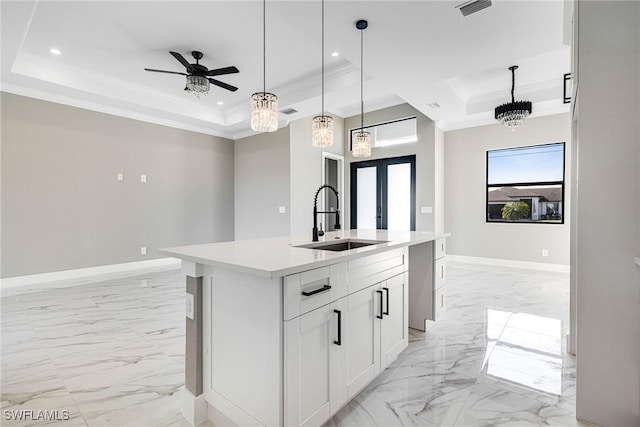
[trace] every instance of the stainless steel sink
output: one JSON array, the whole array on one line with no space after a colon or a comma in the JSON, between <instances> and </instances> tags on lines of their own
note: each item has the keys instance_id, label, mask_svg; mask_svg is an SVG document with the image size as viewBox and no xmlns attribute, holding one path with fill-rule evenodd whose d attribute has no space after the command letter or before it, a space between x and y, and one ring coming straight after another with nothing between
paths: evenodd
<instances>
[{"instance_id":1,"label":"stainless steel sink","mask_svg":"<svg viewBox=\"0 0 640 427\"><path fill-rule=\"evenodd\" d=\"M387 243L387 241L358 240L353 239L345 239L341 240L337 240L333 242L321 242L302 245L296 246L296 247L312 249L323 250L338 252L359 248L383 243Z\"/></svg>"}]
</instances>

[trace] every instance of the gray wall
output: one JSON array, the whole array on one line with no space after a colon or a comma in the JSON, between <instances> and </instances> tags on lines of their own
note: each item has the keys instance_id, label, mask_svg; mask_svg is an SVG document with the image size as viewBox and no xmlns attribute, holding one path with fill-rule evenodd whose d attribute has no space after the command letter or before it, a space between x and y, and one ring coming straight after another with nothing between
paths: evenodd
<instances>
[{"instance_id":1,"label":"gray wall","mask_svg":"<svg viewBox=\"0 0 640 427\"><path fill-rule=\"evenodd\" d=\"M290 122L290 152L291 176L290 180L291 214L291 222L290 231L292 235L301 234L311 238L313 223L313 197L315 192L322 183L322 170L323 166L322 151L343 155L343 119L334 116L334 146L323 149L311 146L311 128L312 116Z\"/></svg>"},{"instance_id":2,"label":"gray wall","mask_svg":"<svg viewBox=\"0 0 640 427\"><path fill-rule=\"evenodd\" d=\"M18 96L2 93L1 161L2 221L2 277L7 277L158 258L153 250L163 247L233 239L234 219L233 192L233 143L229 140ZM115 175L119 172L124 173L124 181L118 182ZM147 183L140 183L140 174L147 174ZM140 255L142 245L148 248L148 255Z\"/></svg>"},{"instance_id":3,"label":"gray wall","mask_svg":"<svg viewBox=\"0 0 640 427\"><path fill-rule=\"evenodd\" d=\"M581 1L576 4L578 29L574 36L578 51L577 76L578 81L577 112L577 216L576 259L572 265L577 281L577 417L604 426L640 426L640 269L633 261L640 253L640 185L639 181L640 159L640 2L617 2ZM600 209L604 201L610 201L608 209Z\"/></svg>"},{"instance_id":4,"label":"gray wall","mask_svg":"<svg viewBox=\"0 0 640 427\"><path fill-rule=\"evenodd\" d=\"M289 234L290 220L290 163L289 146L290 142L289 127L285 127L275 132L266 132L234 141L235 205L235 239L237 240L285 235ZM284 206L286 210L284 214L279 212L279 206Z\"/></svg>"},{"instance_id":5,"label":"gray wall","mask_svg":"<svg viewBox=\"0 0 640 427\"><path fill-rule=\"evenodd\" d=\"M569 265L569 228L570 208L569 203L571 167L570 162L570 139L571 125L569 113L529 119L519 128L513 132L498 124L445 132L445 230L453 234L447 243L447 252L456 255ZM565 142L565 224L520 224L486 223L485 195L486 191L486 150L548 143ZM542 248L549 248L549 257L541 257Z\"/></svg>"},{"instance_id":6,"label":"gray wall","mask_svg":"<svg viewBox=\"0 0 640 427\"><path fill-rule=\"evenodd\" d=\"M363 123L367 126L409 117L417 117L418 142L385 147L373 148L371 157L364 159L354 158L349 150L350 130L360 127L360 115L352 116L344 119L345 141L345 193L350 194L350 163L359 161L411 155L416 155L416 231L434 231L435 219L437 212L435 204L436 196L436 170L435 125L433 121L408 104L403 104L366 113ZM350 229L350 200L346 197L345 204L345 227ZM421 206L426 206L434 208L434 213L426 214L421 213Z\"/></svg>"}]
</instances>

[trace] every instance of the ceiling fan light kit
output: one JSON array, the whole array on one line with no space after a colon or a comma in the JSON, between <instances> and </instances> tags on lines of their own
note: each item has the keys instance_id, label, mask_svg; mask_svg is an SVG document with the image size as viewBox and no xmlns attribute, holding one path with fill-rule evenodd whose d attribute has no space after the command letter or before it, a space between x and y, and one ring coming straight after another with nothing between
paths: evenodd
<instances>
[{"instance_id":1,"label":"ceiling fan light kit","mask_svg":"<svg viewBox=\"0 0 640 427\"><path fill-rule=\"evenodd\" d=\"M322 19L322 67L321 112L320 116L315 116L312 121L312 145L321 148L333 146L334 132L334 122L332 117L325 114L324 105L324 85L325 81L324 74L324 57L325 53L324 44L324 0L322 0L322 9L321 13Z\"/></svg>"},{"instance_id":2,"label":"ceiling fan light kit","mask_svg":"<svg viewBox=\"0 0 640 427\"><path fill-rule=\"evenodd\" d=\"M198 97L202 94L207 94L210 89L210 83L233 92L239 88L209 77L237 73L240 71L234 66L232 66L209 70L208 68L203 65L199 64L199 60L203 58L203 54L198 51L193 51L192 56L197 62L191 65L180 53L171 51L170 54L184 66L186 73L180 72L162 70L145 68L146 71L181 75L186 76L186 80L185 91L192 93Z\"/></svg>"},{"instance_id":3,"label":"ceiling fan light kit","mask_svg":"<svg viewBox=\"0 0 640 427\"><path fill-rule=\"evenodd\" d=\"M254 93L251 98L251 130L261 132L272 132L278 130L278 99L276 95L272 93L266 92L266 0L263 0L263 92Z\"/></svg>"},{"instance_id":4,"label":"ceiling fan light kit","mask_svg":"<svg viewBox=\"0 0 640 427\"><path fill-rule=\"evenodd\" d=\"M353 133L352 142L352 155L355 157L371 157L371 134L364 129L364 112L363 89L363 32L368 26L368 22L365 20L360 20L356 22L356 27L361 33L361 90L361 126L359 130Z\"/></svg>"},{"instance_id":5,"label":"ceiling fan light kit","mask_svg":"<svg viewBox=\"0 0 640 427\"><path fill-rule=\"evenodd\" d=\"M514 95L515 83L515 70L519 67L516 65L508 67L512 74L511 102L499 106L495 108L495 119L499 121L507 128L513 131L522 124L522 123L532 112L532 103L529 101L515 101Z\"/></svg>"}]
</instances>

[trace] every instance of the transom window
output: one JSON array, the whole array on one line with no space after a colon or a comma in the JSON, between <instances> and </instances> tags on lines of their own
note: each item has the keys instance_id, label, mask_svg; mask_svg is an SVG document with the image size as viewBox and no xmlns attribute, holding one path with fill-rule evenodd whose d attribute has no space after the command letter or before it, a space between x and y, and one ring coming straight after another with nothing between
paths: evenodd
<instances>
[{"instance_id":1,"label":"transom window","mask_svg":"<svg viewBox=\"0 0 640 427\"><path fill-rule=\"evenodd\" d=\"M383 147L400 144L417 142L417 121L416 117L407 118L365 127L364 130L371 133L372 147ZM355 132L361 128L351 129L351 142Z\"/></svg>"},{"instance_id":2,"label":"transom window","mask_svg":"<svg viewBox=\"0 0 640 427\"><path fill-rule=\"evenodd\" d=\"M504 149L487 151L486 222L524 223L564 223L564 170L565 146L564 142L550 144Z\"/></svg>"}]
</instances>

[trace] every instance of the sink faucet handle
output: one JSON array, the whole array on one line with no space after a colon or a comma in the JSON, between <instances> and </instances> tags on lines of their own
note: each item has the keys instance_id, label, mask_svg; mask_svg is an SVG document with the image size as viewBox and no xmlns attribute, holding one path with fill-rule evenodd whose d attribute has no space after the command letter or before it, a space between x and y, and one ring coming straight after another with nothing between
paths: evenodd
<instances>
[{"instance_id":1,"label":"sink faucet handle","mask_svg":"<svg viewBox=\"0 0 640 427\"><path fill-rule=\"evenodd\" d=\"M321 221L319 225L318 236L323 236L325 233L322 227L322 223Z\"/></svg>"},{"instance_id":2,"label":"sink faucet handle","mask_svg":"<svg viewBox=\"0 0 640 427\"><path fill-rule=\"evenodd\" d=\"M339 230L341 229L340 218L340 209L336 210L336 219L334 227L335 230Z\"/></svg>"}]
</instances>

